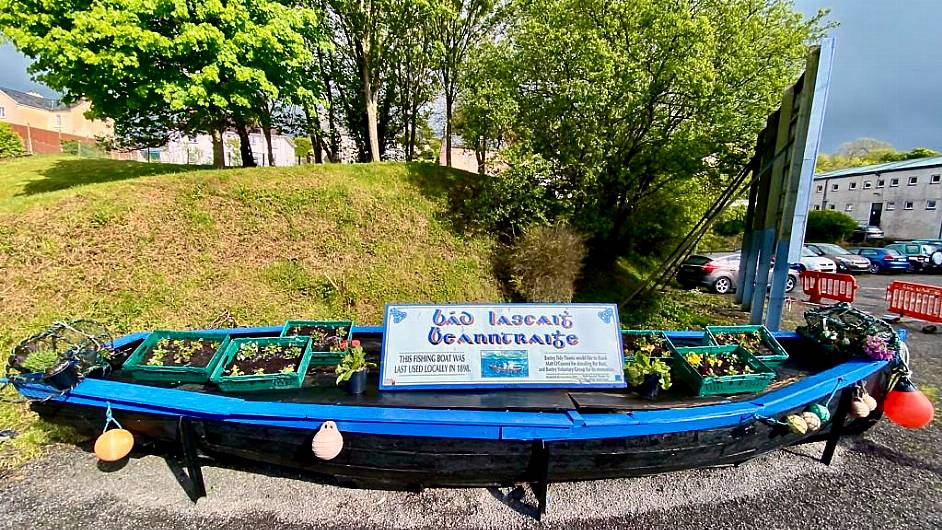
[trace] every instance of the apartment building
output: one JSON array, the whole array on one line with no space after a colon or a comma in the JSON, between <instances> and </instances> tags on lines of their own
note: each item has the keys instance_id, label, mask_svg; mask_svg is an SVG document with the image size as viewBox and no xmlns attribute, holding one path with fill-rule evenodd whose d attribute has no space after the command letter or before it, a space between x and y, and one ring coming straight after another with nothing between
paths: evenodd
<instances>
[{"instance_id":1,"label":"apartment building","mask_svg":"<svg viewBox=\"0 0 942 530\"><path fill-rule=\"evenodd\" d=\"M888 238L901 239L917 239L942 238L942 157L930 157L826 172L815 175L812 193L811 208L815 210L826 209L843 211L863 225L871 225L881 227Z\"/></svg>"}]
</instances>

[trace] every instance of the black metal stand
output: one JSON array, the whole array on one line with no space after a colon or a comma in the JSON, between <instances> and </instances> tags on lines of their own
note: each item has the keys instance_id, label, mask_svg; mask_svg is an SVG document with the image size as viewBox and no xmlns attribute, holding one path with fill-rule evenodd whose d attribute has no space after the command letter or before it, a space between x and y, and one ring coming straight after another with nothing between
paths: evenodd
<instances>
[{"instance_id":1,"label":"black metal stand","mask_svg":"<svg viewBox=\"0 0 942 530\"><path fill-rule=\"evenodd\" d=\"M538 501L537 514L537 520L541 520L547 509L548 481L549 450L546 444L543 440L535 440L532 447L530 465L532 475L536 479L529 484Z\"/></svg>"},{"instance_id":2,"label":"black metal stand","mask_svg":"<svg viewBox=\"0 0 942 530\"><path fill-rule=\"evenodd\" d=\"M844 431L845 421L850 409L853 398L853 386L843 390L835 415L832 419L832 424L830 432L827 437L826 445L821 459L824 464L830 465L839 440Z\"/></svg>"},{"instance_id":3,"label":"black metal stand","mask_svg":"<svg viewBox=\"0 0 942 530\"><path fill-rule=\"evenodd\" d=\"M184 463L187 469L188 476L192 489L188 492L191 499L194 503L198 499L206 496L206 491L205 484L198 458L195 443L195 436L191 419L187 417L181 416L178 421L178 434Z\"/></svg>"}]
</instances>

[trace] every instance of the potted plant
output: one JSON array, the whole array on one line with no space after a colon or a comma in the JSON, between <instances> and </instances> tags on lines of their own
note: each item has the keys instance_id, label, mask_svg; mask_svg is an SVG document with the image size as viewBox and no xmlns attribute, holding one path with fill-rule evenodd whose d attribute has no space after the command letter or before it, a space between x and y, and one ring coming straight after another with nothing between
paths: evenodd
<instances>
[{"instance_id":1,"label":"potted plant","mask_svg":"<svg viewBox=\"0 0 942 530\"><path fill-rule=\"evenodd\" d=\"M293 336L288 337L244 338L232 339L227 345L223 357L216 367L209 381L216 384L225 392L234 392L298 388L302 386L310 361L310 337Z\"/></svg>"},{"instance_id":2,"label":"potted plant","mask_svg":"<svg viewBox=\"0 0 942 530\"><path fill-rule=\"evenodd\" d=\"M345 388L347 392L354 395L363 393L366 386L366 380L369 369L377 364L368 361L359 340L354 339L349 342L343 341L339 344L340 351L346 350L346 353L336 367L335 371L337 375L336 384L346 383Z\"/></svg>"},{"instance_id":3,"label":"potted plant","mask_svg":"<svg viewBox=\"0 0 942 530\"><path fill-rule=\"evenodd\" d=\"M628 383L645 399L656 399L660 389L666 390L671 387L671 376L670 367L663 361L657 358L652 358L644 353L636 352L633 357L626 360L624 369Z\"/></svg>"},{"instance_id":4,"label":"potted plant","mask_svg":"<svg viewBox=\"0 0 942 530\"><path fill-rule=\"evenodd\" d=\"M626 359L631 357L636 353L642 353L651 357L659 358L670 365L673 359L671 351L673 347L666 335L662 331L646 330L622 330L622 339L624 354Z\"/></svg>"},{"instance_id":5,"label":"potted plant","mask_svg":"<svg viewBox=\"0 0 942 530\"><path fill-rule=\"evenodd\" d=\"M157 330L153 332L135 350L124 363L123 370L138 380L198 383L204 383L208 381L216 365L221 358L228 342L228 336L216 334L209 335L198 332Z\"/></svg>"}]
</instances>

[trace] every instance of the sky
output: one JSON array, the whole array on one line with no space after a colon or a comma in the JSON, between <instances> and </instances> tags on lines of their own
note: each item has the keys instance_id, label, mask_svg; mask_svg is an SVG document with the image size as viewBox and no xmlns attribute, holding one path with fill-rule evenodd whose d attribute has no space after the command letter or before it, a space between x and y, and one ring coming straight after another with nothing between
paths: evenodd
<instances>
[{"instance_id":1,"label":"sky","mask_svg":"<svg viewBox=\"0 0 942 530\"><path fill-rule=\"evenodd\" d=\"M796 9L811 15L824 7L832 10L827 19L841 24L829 34L835 39L835 53L830 92L822 137L821 152L833 152L843 143L862 137L872 137L887 141L902 151L923 145L942 152L942 9L942 0L795 0ZM23 90L36 90L47 97L55 94L48 88L32 81L26 71L29 61L9 45L0 45L0 86Z\"/></svg>"}]
</instances>

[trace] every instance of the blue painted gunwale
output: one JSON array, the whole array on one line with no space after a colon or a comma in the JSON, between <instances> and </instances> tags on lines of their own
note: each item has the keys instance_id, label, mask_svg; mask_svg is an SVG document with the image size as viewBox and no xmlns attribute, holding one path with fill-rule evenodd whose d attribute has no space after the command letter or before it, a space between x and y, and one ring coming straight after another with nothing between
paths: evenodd
<instances>
[{"instance_id":1,"label":"blue painted gunwale","mask_svg":"<svg viewBox=\"0 0 942 530\"><path fill-rule=\"evenodd\" d=\"M759 417L775 417L828 398L834 391L848 387L877 373L887 365L886 361L852 360L750 400L674 409L635 411L624 413L535 412L453 410L245 401L238 398L96 379L86 379L67 394L52 398L66 404L86 405L101 408L103 422L105 408L166 416L170 419L183 415L198 419L309 430L317 430L323 421L334 420L341 431L366 434L525 441L539 439L550 441L616 438L727 428L754 421ZM59 394L52 387L39 383L17 383L19 392L30 399L42 399ZM694 339L702 337L702 332L667 332L672 339ZM146 337L147 333L136 333L115 340L115 347ZM278 332L279 326L258 328L239 328L239 333ZM354 326L354 333L382 333L382 327ZM775 333L778 338L795 338L795 333ZM224 334L231 330L211 330L208 332Z\"/></svg>"}]
</instances>

